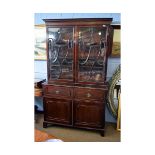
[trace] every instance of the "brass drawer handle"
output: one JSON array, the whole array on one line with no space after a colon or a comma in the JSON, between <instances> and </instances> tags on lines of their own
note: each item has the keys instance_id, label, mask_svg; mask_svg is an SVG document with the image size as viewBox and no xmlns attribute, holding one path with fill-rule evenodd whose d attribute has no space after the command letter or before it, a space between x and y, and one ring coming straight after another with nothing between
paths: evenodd
<instances>
[{"instance_id":1,"label":"brass drawer handle","mask_svg":"<svg viewBox=\"0 0 155 155\"><path fill-rule=\"evenodd\" d=\"M92 96L91 95L90 93L86 93L88 94L86 95L88 98Z\"/></svg>"},{"instance_id":2,"label":"brass drawer handle","mask_svg":"<svg viewBox=\"0 0 155 155\"><path fill-rule=\"evenodd\" d=\"M56 89L55 93L58 94L61 92L57 90Z\"/></svg>"}]
</instances>

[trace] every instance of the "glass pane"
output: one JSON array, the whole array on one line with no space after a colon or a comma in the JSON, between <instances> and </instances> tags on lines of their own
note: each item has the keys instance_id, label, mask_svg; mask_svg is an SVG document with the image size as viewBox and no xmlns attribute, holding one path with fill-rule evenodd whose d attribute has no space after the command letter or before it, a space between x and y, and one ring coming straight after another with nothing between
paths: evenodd
<instances>
[{"instance_id":1,"label":"glass pane","mask_svg":"<svg viewBox=\"0 0 155 155\"><path fill-rule=\"evenodd\" d=\"M48 47L49 57L50 71L49 69L50 74L50 78L51 80L64 79L73 79L73 28L69 27L70 28L48 28Z\"/></svg>"},{"instance_id":2,"label":"glass pane","mask_svg":"<svg viewBox=\"0 0 155 155\"><path fill-rule=\"evenodd\" d=\"M89 27L91 28L85 27L83 27L79 29L79 44L78 48L79 52L79 70L78 79L79 81L98 82L103 82L105 74L105 64L106 46L107 42L106 38L107 28L105 27Z\"/></svg>"}]
</instances>

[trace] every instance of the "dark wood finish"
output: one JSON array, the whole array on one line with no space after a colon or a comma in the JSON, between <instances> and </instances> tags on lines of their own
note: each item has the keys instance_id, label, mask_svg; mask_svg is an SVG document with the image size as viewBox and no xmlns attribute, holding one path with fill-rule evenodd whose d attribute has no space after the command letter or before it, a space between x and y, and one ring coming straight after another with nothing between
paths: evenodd
<instances>
[{"instance_id":1,"label":"dark wood finish","mask_svg":"<svg viewBox=\"0 0 155 155\"><path fill-rule=\"evenodd\" d=\"M104 104L102 102L87 100L82 100L78 101L75 101L74 108L74 125L77 126L82 126L96 128L102 128L104 124L103 118L104 110L103 111L104 107Z\"/></svg>"},{"instance_id":2,"label":"dark wood finish","mask_svg":"<svg viewBox=\"0 0 155 155\"><path fill-rule=\"evenodd\" d=\"M48 26L60 26L58 25L63 26L78 26L89 25L87 26L95 25L110 24L112 20L112 18L91 18L93 19L89 18L81 18L77 19L43 19L45 22L47 27Z\"/></svg>"},{"instance_id":3,"label":"dark wood finish","mask_svg":"<svg viewBox=\"0 0 155 155\"><path fill-rule=\"evenodd\" d=\"M103 100L105 96L104 91L103 89L99 89L93 88L93 89L88 87L82 88L84 87L78 87L74 89L74 98L79 99L86 99L86 100L90 99L99 100Z\"/></svg>"},{"instance_id":4,"label":"dark wood finish","mask_svg":"<svg viewBox=\"0 0 155 155\"><path fill-rule=\"evenodd\" d=\"M121 25L110 25L114 28L112 29L121 29Z\"/></svg>"},{"instance_id":5,"label":"dark wood finish","mask_svg":"<svg viewBox=\"0 0 155 155\"><path fill-rule=\"evenodd\" d=\"M73 52L71 56L66 55L65 61L61 61L62 57L53 61L53 57L50 56L49 52L53 52L55 55L54 51L57 47L57 38L52 42L53 51L48 51L49 32L47 30L47 59L48 81L43 85L44 109L44 118L43 127L45 128L52 124L56 124L70 127L74 127L83 129L94 130L101 132L101 135L104 136L105 112L105 103L108 87L106 80L107 58L110 55L112 42L112 27L110 26L112 19L108 18L103 19L99 18L98 19L64 19L60 20L56 19L45 19L46 27L51 29L51 33L57 37L55 34L59 35L59 33L63 33L58 38L65 37L66 32L61 32L63 28L73 27L72 46L68 43L68 52L72 47ZM105 51L103 56L95 54L91 56L91 60L92 58L94 62L90 64L96 67L93 71L94 75L86 75L92 78L88 80L85 79L85 70L82 65L81 61L86 60L85 55L81 59L80 55L83 50L79 49L80 43L81 33L85 33L85 29L88 35L91 33L97 35L97 40L105 35L104 41L104 45L100 42L93 44L87 44L83 52L93 54L88 52L93 48L96 53L95 48L99 48L98 49L97 53ZM65 71L65 77L69 76L74 78L59 78L55 79L50 78L51 64L54 65L55 61L59 65L59 60L61 65L65 64L65 70L61 70L61 72ZM67 70L67 64L69 59L72 59L72 66L73 70L72 72L72 76L68 75L70 74ZM87 70L87 66L90 68L89 63L85 65L86 69L86 73L91 72ZM92 39L88 36L85 37L89 38L84 43ZM102 60L99 64L98 57ZM102 70L103 68L103 74L99 75ZM58 55L61 55L59 50ZM81 26L83 29L81 32ZM53 30L52 28L58 28ZM104 26L103 31L101 30ZM65 38L64 40L66 42ZM103 60L103 66L102 62ZM62 52L66 51L61 51Z\"/></svg>"},{"instance_id":6,"label":"dark wood finish","mask_svg":"<svg viewBox=\"0 0 155 155\"><path fill-rule=\"evenodd\" d=\"M44 107L45 115L44 117L45 121L50 122L50 121L60 123L67 124L71 124L71 117L72 105L72 101L70 100L57 99L51 98L44 98Z\"/></svg>"},{"instance_id":7,"label":"dark wood finish","mask_svg":"<svg viewBox=\"0 0 155 155\"><path fill-rule=\"evenodd\" d=\"M49 86L45 86L44 89L44 94L51 97L58 98L72 98L72 89L69 87L61 86L57 86L51 85Z\"/></svg>"}]
</instances>

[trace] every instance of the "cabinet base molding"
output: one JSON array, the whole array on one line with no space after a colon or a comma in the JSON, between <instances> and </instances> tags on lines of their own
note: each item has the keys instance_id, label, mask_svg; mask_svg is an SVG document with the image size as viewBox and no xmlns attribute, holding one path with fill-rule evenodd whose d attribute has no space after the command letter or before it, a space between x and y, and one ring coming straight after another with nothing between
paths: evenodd
<instances>
[{"instance_id":1,"label":"cabinet base molding","mask_svg":"<svg viewBox=\"0 0 155 155\"><path fill-rule=\"evenodd\" d=\"M55 125L60 126L72 128L81 129L87 130L96 131L100 133L103 138L104 136L104 129L93 128L87 127L82 127L70 125L66 125L59 123L45 121L43 123L43 128L45 128L50 127Z\"/></svg>"}]
</instances>

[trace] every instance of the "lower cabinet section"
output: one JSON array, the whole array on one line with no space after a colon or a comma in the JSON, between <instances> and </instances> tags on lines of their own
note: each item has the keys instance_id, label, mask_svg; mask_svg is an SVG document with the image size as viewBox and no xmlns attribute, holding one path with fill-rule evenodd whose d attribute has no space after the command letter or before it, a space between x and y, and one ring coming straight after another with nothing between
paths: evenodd
<instances>
[{"instance_id":1,"label":"lower cabinet section","mask_svg":"<svg viewBox=\"0 0 155 155\"><path fill-rule=\"evenodd\" d=\"M55 88L64 94L63 96L59 93L56 94L52 92L50 96L50 94L45 92L43 101L44 103L44 118L43 127L46 127L51 124L55 124L73 127L87 129L100 131L102 136L104 136L105 112L105 104L104 106L105 101L105 97L106 91L99 89L101 90L97 89L96 93L94 88L91 92L91 88L86 89L86 86L84 89L80 88L81 89L75 88L68 88L67 87L68 91L64 91L62 90L57 86L58 87L53 87ZM71 96L67 97L66 98L65 93L69 93L67 92L74 92L69 94L71 94ZM54 89L50 86L51 89L47 89L45 90L53 90ZM44 86L45 88L49 86ZM102 96L102 91L103 91L103 95Z\"/></svg>"}]
</instances>

